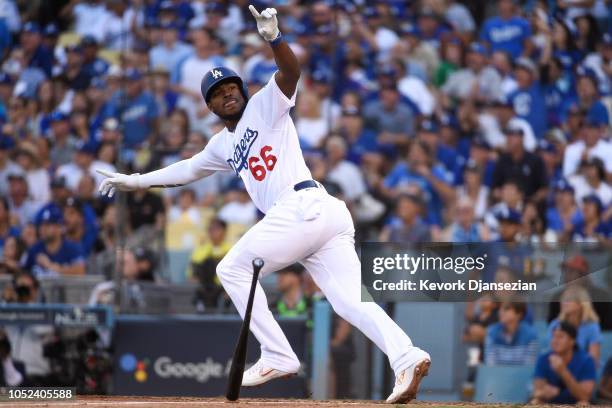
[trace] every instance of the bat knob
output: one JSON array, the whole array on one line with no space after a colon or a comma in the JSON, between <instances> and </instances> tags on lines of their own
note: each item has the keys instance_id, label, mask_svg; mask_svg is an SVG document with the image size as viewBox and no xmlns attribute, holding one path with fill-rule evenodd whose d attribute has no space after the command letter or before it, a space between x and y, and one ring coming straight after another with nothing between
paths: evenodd
<instances>
[{"instance_id":1,"label":"bat knob","mask_svg":"<svg viewBox=\"0 0 612 408\"><path fill-rule=\"evenodd\" d=\"M261 269L264 265L264 263L263 259L259 258L254 258L252 262L253 267L256 268Z\"/></svg>"}]
</instances>

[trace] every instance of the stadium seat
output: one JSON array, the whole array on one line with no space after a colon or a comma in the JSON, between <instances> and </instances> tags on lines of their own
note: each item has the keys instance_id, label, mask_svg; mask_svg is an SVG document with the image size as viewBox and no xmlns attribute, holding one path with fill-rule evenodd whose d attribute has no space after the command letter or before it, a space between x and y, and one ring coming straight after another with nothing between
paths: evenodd
<instances>
[{"instance_id":1,"label":"stadium seat","mask_svg":"<svg viewBox=\"0 0 612 408\"><path fill-rule=\"evenodd\" d=\"M476 390L474 401L481 403L524 403L528 401L530 390L530 385L533 377L534 365L516 366L488 366L482 365L478 367L475 386Z\"/></svg>"}]
</instances>

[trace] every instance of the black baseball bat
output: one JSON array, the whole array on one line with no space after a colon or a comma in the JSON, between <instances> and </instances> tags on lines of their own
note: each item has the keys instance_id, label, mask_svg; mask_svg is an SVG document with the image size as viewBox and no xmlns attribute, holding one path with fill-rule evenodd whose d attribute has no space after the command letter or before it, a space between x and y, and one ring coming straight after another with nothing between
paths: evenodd
<instances>
[{"instance_id":1,"label":"black baseball bat","mask_svg":"<svg viewBox=\"0 0 612 408\"><path fill-rule=\"evenodd\" d=\"M256 258L252 260L253 270L253 276L248 300L240 333L235 349L229 374L228 383L226 394L226 398L230 401L234 401L238 399L242 382L246 359L247 345L251 316L255 292L260 271L264 265L264 261L260 258Z\"/></svg>"}]
</instances>

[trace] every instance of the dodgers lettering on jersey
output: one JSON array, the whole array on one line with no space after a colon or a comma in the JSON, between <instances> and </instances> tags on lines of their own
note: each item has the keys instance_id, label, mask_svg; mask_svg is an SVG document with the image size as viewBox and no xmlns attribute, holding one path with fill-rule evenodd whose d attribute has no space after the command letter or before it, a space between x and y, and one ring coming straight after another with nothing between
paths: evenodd
<instances>
[{"instance_id":1,"label":"dodgers lettering on jersey","mask_svg":"<svg viewBox=\"0 0 612 408\"><path fill-rule=\"evenodd\" d=\"M282 192L299 182L312 179L311 174L304 161L296 129L288 111L295 105L295 93L288 99L279 88L273 75L266 85L249 99L241 119L232 133L226 127L211 138L205 149L191 159L191 165L203 173L213 171L232 170L242 179L251 198L259 210L266 213L279 197Z\"/></svg>"}]
</instances>

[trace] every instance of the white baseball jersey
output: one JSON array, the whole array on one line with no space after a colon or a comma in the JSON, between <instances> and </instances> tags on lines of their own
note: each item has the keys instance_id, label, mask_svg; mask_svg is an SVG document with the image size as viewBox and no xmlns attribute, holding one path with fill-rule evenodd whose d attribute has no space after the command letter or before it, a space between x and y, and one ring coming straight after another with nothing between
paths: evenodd
<instances>
[{"instance_id":1,"label":"white baseball jersey","mask_svg":"<svg viewBox=\"0 0 612 408\"><path fill-rule=\"evenodd\" d=\"M288 111L295 105L295 94L289 99L279 88L273 75L266 85L249 99L244 112L234 131L231 132L226 128L212 137L205 149L191 159L191 164L196 172L211 171L232 170L241 177L248 193L259 210L265 214L278 198L282 191L299 182L312 179L311 174L304 161L296 130Z\"/></svg>"}]
</instances>

